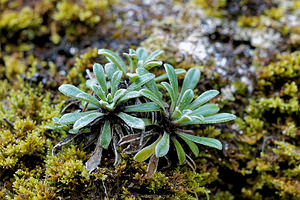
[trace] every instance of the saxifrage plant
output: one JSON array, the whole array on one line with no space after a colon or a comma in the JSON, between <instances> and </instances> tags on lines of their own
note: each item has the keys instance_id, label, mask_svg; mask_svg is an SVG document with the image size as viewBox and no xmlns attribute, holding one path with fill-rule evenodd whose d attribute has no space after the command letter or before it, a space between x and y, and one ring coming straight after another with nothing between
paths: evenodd
<instances>
[{"instance_id":1,"label":"saxifrage plant","mask_svg":"<svg viewBox=\"0 0 300 200\"><path fill-rule=\"evenodd\" d=\"M160 107L161 111L160 119L156 125L160 133L157 140L150 145L142 149L135 155L134 159L137 161L143 161L151 157L148 169L151 174L155 172L159 158L167 155L170 148L170 139L173 143L178 155L179 164L183 164L185 160L191 167L195 168L193 160L185 152L180 141L184 141L194 154L195 156L199 156L199 150L196 143L216 148L220 150L222 149L222 143L216 139L193 135L193 131L184 130L182 127L187 125L208 124L220 123L236 119L235 115L227 113L216 113L219 111L219 107L215 104L206 103L220 93L215 90L210 90L203 93L194 100L194 94L193 90L199 81L200 77L200 71L196 68L191 68L186 74L180 93L178 90L178 82L174 68L168 64L163 64L168 77L169 82L161 82L159 85L167 91L171 100L171 104L166 106L166 102L149 89L142 89L141 94L154 102Z\"/></svg>"},{"instance_id":2,"label":"saxifrage plant","mask_svg":"<svg viewBox=\"0 0 300 200\"><path fill-rule=\"evenodd\" d=\"M88 72L90 79L86 81L87 87L91 90L90 94L82 91L73 85L65 84L59 87L59 91L72 98L80 100L83 108L72 113L65 114L60 118L54 118L56 125L48 128L61 128L67 130L72 134L77 134L93 133L96 139L94 152L86 164L89 174L101 163L102 149L108 149L111 143L115 157L115 164L118 164L121 158L116 146L128 145L122 152L129 153L136 153L134 160L143 162L149 158L148 172L151 176L157 169L159 158L168 155L171 139L177 152L179 164L186 162L194 169L193 160L186 154L182 144L182 140L197 157L200 152L196 143L216 148L222 150L222 143L215 139L193 135L193 131L183 129L183 126L199 124L207 124L224 122L235 119L234 115L226 113L216 113L220 110L216 104L205 104L211 99L217 95L219 91L211 90L205 92L195 99L193 91L200 79L200 71L196 68L190 69L186 75L179 93L178 81L176 75L185 73L184 69L175 69L170 65L156 59L163 51L155 51L149 55L145 49L139 48L136 51L130 48L129 53L123 53L128 62L128 67L118 55L107 49L100 49L98 53L105 56L109 61L104 67L96 63L93 67L93 73ZM154 67L163 65L167 73L157 77L149 71ZM68 139L61 142L55 146L60 146L72 140ZM163 95L164 90L168 91L168 95ZM151 145L144 147L152 141ZM167 79L169 82L161 82Z\"/></svg>"}]
</instances>

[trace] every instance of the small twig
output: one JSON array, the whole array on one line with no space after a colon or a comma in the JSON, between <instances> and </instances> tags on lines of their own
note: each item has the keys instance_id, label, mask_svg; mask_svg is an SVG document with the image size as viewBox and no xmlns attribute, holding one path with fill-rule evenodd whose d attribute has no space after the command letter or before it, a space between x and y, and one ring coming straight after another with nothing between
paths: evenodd
<instances>
[{"instance_id":1,"label":"small twig","mask_svg":"<svg viewBox=\"0 0 300 200\"><path fill-rule=\"evenodd\" d=\"M11 128L15 129L13 122L12 122L5 117L2 117L2 118Z\"/></svg>"},{"instance_id":2,"label":"small twig","mask_svg":"<svg viewBox=\"0 0 300 200\"><path fill-rule=\"evenodd\" d=\"M80 112L84 112L86 109L88 105L88 103L87 101L82 111ZM94 91L93 91L89 94L93 95L94 93Z\"/></svg>"}]
</instances>

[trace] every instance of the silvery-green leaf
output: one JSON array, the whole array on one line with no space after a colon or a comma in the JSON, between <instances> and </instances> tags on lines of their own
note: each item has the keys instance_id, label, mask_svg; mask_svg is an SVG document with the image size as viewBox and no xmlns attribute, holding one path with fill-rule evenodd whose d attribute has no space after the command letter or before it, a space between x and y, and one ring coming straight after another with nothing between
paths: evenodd
<instances>
[{"instance_id":1,"label":"silvery-green leaf","mask_svg":"<svg viewBox=\"0 0 300 200\"><path fill-rule=\"evenodd\" d=\"M78 130L72 129L71 128L68 132L71 134L78 134L79 130L77 129Z\"/></svg>"},{"instance_id":2,"label":"silvery-green leaf","mask_svg":"<svg viewBox=\"0 0 300 200\"><path fill-rule=\"evenodd\" d=\"M196 136L180 132L176 132L179 136L183 137L196 143L197 143L208 146L216 148L220 150L222 150L222 144L219 140L211 138L203 137Z\"/></svg>"},{"instance_id":3,"label":"silvery-green leaf","mask_svg":"<svg viewBox=\"0 0 300 200\"><path fill-rule=\"evenodd\" d=\"M152 61L154 60L150 61L152 60L148 61L143 64L143 68L145 68L147 70L153 69L152 68L157 66L161 66L163 62L161 61Z\"/></svg>"},{"instance_id":4,"label":"silvery-green leaf","mask_svg":"<svg viewBox=\"0 0 300 200\"><path fill-rule=\"evenodd\" d=\"M161 137L161 135L155 142L139 151L134 157L134 160L140 162L147 160L149 157L155 153L155 148L158 142L160 141Z\"/></svg>"},{"instance_id":5,"label":"silvery-green leaf","mask_svg":"<svg viewBox=\"0 0 300 200\"><path fill-rule=\"evenodd\" d=\"M188 106L189 109L194 110L207 102L219 94L220 93L216 90L209 90L203 93L194 100L190 106Z\"/></svg>"},{"instance_id":6,"label":"silvery-green leaf","mask_svg":"<svg viewBox=\"0 0 300 200\"><path fill-rule=\"evenodd\" d=\"M130 70L130 72L134 72L137 66L138 60L137 55L134 53L130 53L129 51L129 54L125 53L122 54L127 58Z\"/></svg>"},{"instance_id":7,"label":"silvery-green leaf","mask_svg":"<svg viewBox=\"0 0 300 200\"><path fill-rule=\"evenodd\" d=\"M195 118L191 121L189 122L185 122L180 125L187 125L204 124L211 124L225 122L232 120L233 120L237 117L235 115L227 113L220 113L213 115L204 117L204 120L200 120Z\"/></svg>"},{"instance_id":8,"label":"silvery-green leaf","mask_svg":"<svg viewBox=\"0 0 300 200\"><path fill-rule=\"evenodd\" d=\"M217 114L204 117L204 121L201 123L205 124L218 123L225 122L236 119L236 116L232 114L226 113L221 113Z\"/></svg>"},{"instance_id":9,"label":"silvery-green leaf","mask_svg":"<svg viewBox=\"0 0 300 200\"><path fill-rule=\"evenodd\" d=\"M175 146L177 153L180 166L181 165L184 163L185 159L185 153L183 148L179 142L175 137L171 137L172 140Z\"/></svg>"},{"instance_id":10,"label":"silvery-green leaf","mask_svg":"<svg viewBox=\"0 0 300 200\"><path fill-rule=\"evenodd\" d=\"M195 116L200 115L205 116L217 113L219 111L219 107L215 104L206 104L202 106L201 106L198 108L194 110L193 109L192 115L197 115Z\"/></svg>"},{"instance_id":11,"label":"silvery-green leaf","mask_svg":"<svg viewBox=\"0 0 300 200\"><path fill-rule=\"evenodd\" d=\"M150 73L146 74L145 74L137 78L135 82L130 85L127 89L127 91L131 91L135 90L143 85L152 79L154 79L155 75L154 75Z\"/></svg>"},{"instance_id":12,"label":"silvery-green leaf","mask_svg":"<svg viewBox=\"0 0 300 200\"><path fill-rule=\"evenodd\" d=\"M140 47L138 48L137 48L136 52L138 59L139 60L143 62L144 62L148 55L147 50L145 48L141 47Z\"/></svg>"},{"instance_id":13,"label":"silvery-green leaf","mask_svg":"<svg viewBox=\"0 0 300 200\"><path fill-rule=\"evenodd\" d=\"M156 59L156 57L157 57L165 52L162 50L157 50L153 52L146 58L146 61L148 61Z\"/></svg>"},{"instance_id":14,"label":"silvery-green leaf","mask_svg":"<svg viewBox=\"0 0 300 200\"><path fill-rule=\"evenodd\" d=\"M136 79L140 76L136 73L128 73L126 74L129 78L131 83L134 83L132 82L136 81Z\"/></svg>"},{"instance_id":15,"label":"silvery-green leaf","mask_svg":"<svg viewBox=\"0 0 300 200\"><path fill-rule=\"evenodd\" d=\"M79 93L81 94L77 94L75 98L79 99L80 100L85 101L89 103L93 104L97 106L101 106L99 102L96 98L89 94L85 93Z\"/></svg>"},{"instance_id":16,"label":"silvery-green leaf","mask_svg":"<svg viewBox=\"0 0 300 200\"><path fill-rule=\"evenodd\" d=\"M86 81L86 85L89 89L93 90L92 86L93 88L93 85L97 85L98 83L99 82L95 79L89 79Z\"/></svg>"},{"instance_id":17,"label":"silvery-green leaf","mask_svg":"<svg viewBox=\"0 0 300 200\"><path fill-rule=\"evenodd\" d=\"M106 63L104 68L105 68L106 75L108 76L109 80L113 79L112 78L112 74L113 76L114 72L118 70L115 64L111 63ZM109 88L108 85L107 88Z\"/></svg>"},{"instance_id":18,"label":"silvery-green leaf","mask_svg":"<svg viewBox=\"0 0 300 200\"><path fill-rule=\"evenodd\" d=\"M199 155L199 149L197 145L192 141L186 138L179 135L186 143L190 148L192 152L193 152L196 157Z\"/></svg>"},{"instance_id":19,"label":"silvery-green leaf","mask_svg":"<svg viewBox=\"0 0 300 200\"><path fill-rule=\"evenodd\" d=\"M153 102L147 102L149 103L145 103L134 105L132 105L126 106L124 112L147 112L160 111L160 107L157 104Z\"/></svg>"},{"instance_id":20,"label":"silvery-green leaf","mask_svg":"<svg viewBox=\"0 0 300 200\"><path fill-rule=\"evenodd\" d=\"M156 124L157 123L154 123L150 120L152 119L146 118L141 118L144 122L146 127L147 126L148 126Z\"/></svg>"},{"instance_id":21,"label":"silvery-green leaf","mask_svg":"<svg viewBox=\"0 0 300 200\"><path fill-rule=\"evenodd\" d=\"M189 89L187 89L184 93L180 101L178 102L178 106L179 110L183 110L184 109L192 102L194 95L194 94L193 90Z\"/></svg>"},{"instance_id":22,"label":"silvery-green leaf","mask_svg":"<svg viewBox=\"0 0 300 200\"><path fill-rule=\"evenodd\" d=\"M85 101L81 101L81 106L84 107L86 106L87 103L87 105L86 109L90 110L94 110L99 109L99 106L97 106L93 104L89 103Z\"/></svg>"},{"instance_id":23,"label":"silvery-green leaf","mask_svg":"<svg viewBox=\"0 0 300 200\"><path fill-rule=\"evenodd\" d=\"M171 106L170 110L172 113L176 105L176 95L170 84L166 82L162 82L161 85L166 89L169 94L171 98Z\"/></svg>"},{"instance_id":24,"label":"silvery-green leaf","mask_svg":"<svg viewBox=\"0 0 300 200\"><path fill-rule=\"evenodd\" d=\"M136 129L143 129L145 128L145 124L143 120L139 118L135 117L132 116L122 112L121 112L116 115L119 117L129 126Z\"/></svg>"},{"instance_id":25,"label":"silvery-green leaf","mask_svg":"<svg viewBox=\"0 0 300 200\"><path fill-rule=\"evenodd\" d=\"M113 103L114 101L116 103L120 98L124 96L127 91L125 90L127 89L120 89L118 90L117 90L113 99Z\"/></svg>"},{"instance_id":26,"label":"silvery-green leaf","mask_svg":"<svg viewBox=\"0 0 300 200\"><path fill-rule=\"evenodd\" d=\"M105 94L105 93L100 86L94 85L93 84L92 89L95 93L101 100L106 101L107 100Z\"/></svg>"},{"instance_id":27,"label":"silvery-green leaf","mask_svg":"<svg viewBox=\"0 0 300 200\"><path fill-rule=\"evenodd\" d=\"M186 122L192 121L192 117L191 117L187 115L182 115L180 118L173 121L171 122L174 124L180 124Z\"/></svg>"},{"instance_id":28,"label":"silvery-green leaf","mask_svg":"<svg viewBox=\"0 0 300 200\"><path fill-rule=\"evenodd\" d=\"M57 89L60 91L60 92L67 96L74 98L76 98L77 95L83 93L85 93L76 87L70 84L64 84L62 85Z\"/></svg>"},{"instance_id":29,"label":"silvery-green leaf","mask_svg":"<svg viewBox=\"0 0 300 200\"><path fill-rule=\"evenodd\" d=\"M96 113L92 113L88 115L82 117L77 120L73 126L73 129L78 129L82 128L86 126L93 121L98 118L103 116L105 114L98 112Z\"/></svg>"},{"instance_id":30,"label":"silvery-green leaf","mask_svg":"<svg viewBox=\"0 0 300 200\"><path fill-rule=\"evenodd\" d=\"M156 157L162 157L166 155L168 153L170 145L170 137L168 133L164 132L163 137L161 139L157 144L155 148L155 153Z\"/></svg>"},{"instance_id":31,"label":"silvery-green leaf","mask_svg":"<svg viewBox=\"0 0 300 200\"><path fill-rule=\"evenodd\" d=\"M171 119L174 120L178 118L182 115L182 113L177 106L171 116Z\"/></svg>"},{"instance_id":32,"label":"silvery-green leaf","mask_svg":"<svg viewBox=\"0 0 300 200\"><path fill-rule=\"evenodd\" d=\"M106 96L108 92L108 90L106 84L106 80L104 70L102 65L97 63L96 62L93 66L93 71L100 86L105 93Z\"/></svg>"},{"instance_id":33,"label":"silvery-green leaf","mask_svg":"<svg viewBox=\"0 0 300 200\"><path fill-rule=\"evenodd\" d=\"M202 121L206 120L205 119L204 116L200 115L190 115L193 120L196 119Z\"/></svg>"},{"instance_id":34,"label":"silvery-green leaf","mask_svg":"<svg viewBox=\"0 0 300 200\"><path fill-rule=\"evenodd\" d=\"M184 93L189 89L193 90L196 86L199 81L200 77L201 74L199 69L197 68L192 68L190 69L189 69L185 76L181 90L180 95L178 99L178 102L182 100L180 99L183 98Z\"/></svg>"},{"instance_id":35,"label":"silvery-green leaf","mask_svg":"<svg viewBox=\"0 0 300 200\"><path fill-rule=\"evenodd\" d=\"M154 79L155 81L156 82L160 82L166 80L168 78L167 74L163 74L159 76ZM186 71L187 70L181 69L175 69L176 76L177 75L184 74Z\"/></svg>"},{"instance_id":36,"label":"silvery-green leaf","mask_svg":"<svg viewBox=\"0 0 300 200\"><path fill-rule=\"evenodd\" d=\"M174 93L175 97L175 102L177 102L178 94L178 82L174 68L170 65L168 64L164 64L164 67L168 77L169 81L170 84Z\"/></svg>"},{"instance_id":37,"label":"silvery-green leaf","mask_svg":"<svg viewBox=\"0 0 300 200\"><path fill-rule=\"evenodd\" d=\"M109 111L113 111L115 108L115 103L113 103L115 102L111 103L105 106L107 110L108 109Z\"/></svg>"},{"instance_id":38,"label":"silvery-green leaf","mask_svg":"<svg viewBox=\"0 0 300 200\"><path fill-rule=\"evenodd\" d=\"M141 95L139 91L132 91L125 94L125 95L118 100L117 105L123 102L125 102L129 100L130 99L140 97Z\"/></svg>"},{"instance_id":39,"label":"silvery-green leaf","mask_svg":"<svg viewBox=\"0 0 300 200\"><path fill-rule=\"evenodd\" d=\"M155 103L162 108L165 113L165 109L161 99L160 99L149 90L147 89L143 89L140 91L141 95L142 95L149 99Z\"/></svg>"},{"instance_id":40,"label":"silvery-green leaf","mask_svg":"<svg viewBox=\"0 0 300 200\"><path fill-rule=\"evenodd\" d=\"M100 137L100 144L103 148L107 149L110 143L112 138L111 133L111 129L109 120L106 120L103 127Z\"/></svg>"},{"instance_id":41,"label":"silvery-green leaf","mask_svg":"<svg viewBox=\"0 0 300 200\"><path fill-rule=\"evenodd\" d=\"M124 75L126 74L127 70L126 66L122 59L115 53L107 49L99 49L98 52L98 54L106 56L108 59L109 60L115 64L118 69L122 71Z\"/></svg>"},{"instance_id":42,"label":"silvery-green leaf","mask_svg":"<svg viewBox=\"0 0 300 200\"><path fill-rule=\"evenodd\" d=\"M162 98L162 94L159 90L157 86L157 85L153 79L150 80L145 84L148 89L154 93L157 97ZM143 68L139 68L136 70L137 72L140 76L150 73L145 69Z\"/></svg>"},{"instance_id":43,"label":"silvery-green leaf","mask_svg":"<svg viewBox=\"0 0 300 200\"><path fill-rule=\"evenodd\" d=\"M122 76L122 72L120 71L116 71L113 75L111 81L111 94L113 98L115 93L118 89L118 87Z\"/></svg>"},{"instance_id":44,"label":"silvery-green leaf","mask_svg":"<svg viewBox=\"0 0 300 200\"><path fill-rule=\"evenodd\" d=\"M74 121L76 121L80 118L84 116L88 115L92 113L99 112L95 110L92 111L78 112L64 114L59 120L59 123L64 124L71 124L76 122Z\"/></svg>"}]
</instances>

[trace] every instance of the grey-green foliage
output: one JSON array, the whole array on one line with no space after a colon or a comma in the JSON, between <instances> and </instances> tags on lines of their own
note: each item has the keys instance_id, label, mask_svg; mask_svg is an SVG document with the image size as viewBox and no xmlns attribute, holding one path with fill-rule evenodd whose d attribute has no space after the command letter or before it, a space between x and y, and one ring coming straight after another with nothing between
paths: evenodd
<instances>
[{"instance_id":1,"label":"grey-green foliage","mask_svg":"<svg viewBox=\"0 0 300 200\"><path fill-rule=\"evenodd\" d=\"M159 126L162 131L158 139L152 144L140 150L135 156L135 160L139 161L143 161L152 156L161 157L165 156L169 152L170 144L170 140L172 141L177 152L179 163L183 164L186 160L187 155L179 140L185 143L197 157L199 153L198 146L195 144L200 144L219 149L222 150L222 143L216 139L192 135L187 133L180 128L185 125L208 124L220 123L236 119L235 115L227 113L217 113L219 110L218 106L207 102L220 93L215 90L210 90L203 93L194 99L194 94L193 90L199 81L200 77L200 71L196 68L192 68L187 72L180 91L178 91L178 82L174 68L168 64L163 64L169 81L160 83L163 88L168 92L172 105L165 107L163 103L167 101L148 89L142 89L141 94L145 97L156 103L161 109L164 122L169 121L169 123L158 123L157 126Z\"/></svg>"},{"instance_id":2,"label":"grey-green foliage","mask_svg":"<svg viewBox=\"0 0 300 200\"><path fill-rule=\"evenodd\" d=\"M200 77L200 73L199 69L195 68L190 69L186 74L183 84L180 92L176 75L185 73L186 71L182 69L175 69L170 65L157 60L155 58L164 52L158 50L150 54L143 48L139 48L136 50L130 49L128 53L124 53L124 58L126 56L128 65L118 55L111 51L106 49L99 49L98 53L105 56L109 62L104 67L100 64L96 63L93 67L93 73L86 82L86 86L89 88L91 93L87 93L70 84L65 84L59 87L59 91L68 96L80 100L85 107L84 109L65 114L60 118L55 118L54 121L56 125L47 127L54 129L60 128L67 130L72 134L79 134L95 130L99 131L97 138L95 150L86 165L89 172L93 171L100 163L103 149L107 149L112 145L115 155L115 164L118 164L120 160L120 155L117 150L117 145L129 144L128 148L133 148L130 152L138 152L134 158L138 161L143 161L150 158L149 166L155 166L155 169L147 169L154 174L158 162L158 158L167 155L170 148L174 146L177 152L179 163L182 164L186 161L190 165L189 158L180 142L184 142L197 157L199 153L197 144L201 144L219 149L223 149L221 142L215 139L192 135L181 129L181 126L200 124L207 124L224 122L235 119L234 115L226 113L222 113L216 114L219 110L218 106L207 102L217 95L219 91L213 90L207 91L194 99L194 94L193 90L199 81ZM163 65L167 73L157 77L149 71L154 67ZM148 141L153 141L152 137L158 137L155 142L146 147ZM67 141L62 141L58 146L64 145ZM167 91L169 96L163 95L163 91ZM171 102L170 106L165 102ZM142 139L147 137L147 141ZM168 83L164 81L168 79Z\"/></svg>"}]
</instances>

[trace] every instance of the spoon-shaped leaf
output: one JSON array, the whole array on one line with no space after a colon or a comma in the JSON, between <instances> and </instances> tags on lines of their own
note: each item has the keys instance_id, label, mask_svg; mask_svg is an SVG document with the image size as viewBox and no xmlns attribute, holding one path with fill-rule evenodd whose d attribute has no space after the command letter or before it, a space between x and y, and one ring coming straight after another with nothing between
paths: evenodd
<instances>
[{"instance_id":1,"label":"spoon-shaped leaf","mask_svg":"<svg viewBox=\"0 0 300 200\"><path fill-rule=\"evenodd\" d=\"M123 102L125 102L129 100L129 99L136 98L141 96L140 92L136 91L130 91L132 92L125 93L125 95L120 98L117 103L117 105Z\"/></svg>"},{"instance_id":2,"label":"spoon-shaped leaf","mask_svg":"<svg viewBox=\"0 0 300 200\"><path fill-rule=\"evenodd\" d=\"M105 95L107 95L108 91L106 84L106 80L104 70L102 65L101 64L95 63L93 67L93 71L99 84L104 92L105 92Z\"/></svg>"},{"instance_id":3,"label":"spoon-shaped leaf","mask_svg":"<svg viewBox=\"0 0 300 200\"><path fill-rule=\"evenodd\" d=\"M195 110L193 111L191 115L197 115L195 116L200 115L205 116L217 113L219 111L219 107L215 104L206 104L202 106L201 106Z\"/></svg>"},{"instance_id":4,"label":"spoon-shaped leaf","mask_svg":"<svg viewBox=\"0 0 300 200\"><path fill-rule=\"evenodd\" d=\"M146 61L150 61L156 59L156 57L157 57L163 53L165 52L162 50L157 50L153 52L146 58Z\"/></svg>"},{"instance_id":5,"label":"spoon-shaped leaf","mask_svg":"<svg viewBox=\"0 0 300 200\"><path fill-rule=\"evenodd\" d=\"M82 117L77 120L73 126L73 129L79 129L84 127L96 119L103 116L105 114L98 112L96 113L92 113L88 115Z\"/></svg>"},{"instance_id":6,"label":"spoon-shaped leaf","mask_svg":"<svg viewBox=\"0 0 300 200\"><path fill-rule=\"evenodd\" d=\"M220 150L222 150L222 143L218 140L213 138L201 137L188 134L180 132L176 132L179 136L183 137L196 143L197 143L208 146L216 148Z\"/></svg>"},{"instance_id":7,"label":"spoon-shaped leaf","mask_svg":"<svg viewBox=\"0 0 300 200\"><path fill-rule=\"evenodd\" d=\"M165 80L169 77L168 76L167 74L163 74L159 76L154 79L156 83L157 82L160 82ZM184 74L186 71L187 70L181 69L175 69L176 76L177 75Z\"/></svg>"},{"instance_id":8,"label":"spoon-shaped leaf","mask_svg":"<svg viewBox=\"0 0 300 200\"><path fill-rule=\"evenodd\" d=\"M110 143L112 138L111 133L110 123L109 120L106 120L103 127L100 137L100 144L103 148L107 149Z\"/></svg>"},{"instance_id":9,"label":"spoon-shaped leaf","mask_svg":"<svg viewBox=\"0 0 300 200\"><path fill-rule=\"evenodd\" d=\"M175 137L171 137L171 139L173 142L175 146L177 153L180 166L181 165L184 163L185 159L185 153L183 148L179 142Z\"/></svg>"},{"instance_id":10,"label":"spoon-shaped leaf","mask_svg":"<svg viewBox=\"0 0 300 200\"><path fill-rule=\"evenodd\" d=\"M161 99L160 99L149 90L147 89L143 89L140 91L141 95L142 95L156 103L156 104L162 108L165 113L165 109Z\"/></svg>"},{"instance_id":11,"label":"spoon-shaped leaf","mask_svg":"<svg viewBox=\"0 0 300 200\"><path fill-rule=\"evenodd\" d=\"M88 102L89 103L93 104L100 107L101 105L97 99L91 95L86 93L79 93L81 94L77 94L76 97L77 99Z\"/></svg>"},{"instance_id":12,"label":"spoon-shaped leaf","mask_svg":"<svg viewBox=\"0 0 300 200\"><path fill-rule=\"evenodd\" d=\"M117 116L121 118L127 125L133 128L139 129L143 129L145 128L145 124L143 120L139 118L135 117L132 116L122 112L118 113Z\"/></svg>"},{"instance_id":13,"label":"spoon-shaped leaf","mask_svg":"<svg viewBox=\"0 0 300 200\"><path fill-rule=\"evenodd\" d=\"M197 68L193 68L189 69L185 76L183 84L181 90L179 98L177 103L179 103L183 97L184 93L189 89L193 90L196 86L199 81L200 77L201 74L199 69Z\"/></svg>"},{"instance_id":14,"label":"spoon-shaped leaf","mask_svg":"<svg viewBox=\"0 0 300 200\"><path fill-rule=\"evenodd\" d=\"M111 94L113 98L115 94L115 93L118 89L119 84L122 76L122 72L120 71L116 71L113 75L111 81Z\"/></svg>"},{"instance_id":15,"label":"spoon-shaped leaf","mask_svg":"<svg viewBox=\"0 0 300 200\"><path fill-rule=\"evenodd\" d=\"M179 135L186 143L197 158L198 154L199 156L199 149L197 145L192 141L183 137Z\"/></svg>"},{"instance_id":16,"label":"spoon-shaped leaf","mask_svg":"<svg viewBox=\"0 0 300 200\"><path fill-rule=\"evenodd\" d=\"M155 153L155 148L157 144L161 139L161 135L155 142L139 151L134 157L134 160L137 161L141 162L146 160L152 155Z\"/></svg>"},{"instance_id":17,"label":"spoon-shaped leaf","mask_svg":"<svg viewBox=\"0 0 300 200\"><path fill-rule=\"evenodd\" d=\"M98 52L98 54L106 56L108 59L109 60L114 63L117 67L118 69L122 71L124 75L126 74L127 70L126 66L122 59L115 53L107 49L99 49Z\"/></svg>"},{"instance_id":18,"label":"spoon-shaped leaf","mask_svg":"<svg viewBox=\"0 0 300 200\"><path fill-rule=\"evenodd\" d=\"M193 90L189 89L185 91L181 99L178 103L177 105L178 105L179 110L181 110L181 111L187 107L192 102L194 95L194 94Z\"/></svg>"},{"instance_id":19,"label":"spoon-shaped leaf","mask_svg":"<svg viewBox=\"0 0 300 200\"><path fill-rule=\"evenodd\" d=\"M178 94L178 82L174 68L170 65L168 64L164 64L165 69L169 80L171 86L174 93L175 98L175 102L177 102Z\"/></svg>"},{"instance_id":20,"label":"spoon-shaped leaf","mask_svg":"<svg viewBox=\"0 0 300 200\"><path fill-rule=\"evenodd\" d=\"M163 137L161 139L157 144L155 148L155 153L156 157L162 157L166 155L168 153L170 145L170 137L168 133L164 132Z\"/></svg>"},{"instance_id":21,"label":"spoon-shaped leaf","mask_svg":"<svg viewBox=\"0 0 300 200\"><path fill-rule=\"evenodd\" d=\"M59 120L59 123L62 124L71 124L76 122L74 121L76 121L80 118L84 116L88 115L92 113L99 112L94 110L93 111L77 112L64 114Z\"/></svg>"},{"instance_id":22,"label":"spoon-shaped leaf","mask_svg":"<svg viewBox=\"0 0 300 200\"><path fill-rule=\"evenodd\" d=\"M126 106L124 110L124 112L147 112L160 111L160 107L157 104L153 102L147 102L149 103L145 103L134 105Z\"/></svg>"},{"instance_id":23,"label":"spoon-shaped leaf","mask_svg":"<svg viewBox=\"0 0 300 200\"><path fill-rule=\"evenodd\" d=\"M60 92L67 96L74 98L76 98L77 95L83 93L85 93L76 87L70 84L64 84L62 85L57 89L60 91Z\"/></svg>"},{"instance_id":24,"label":"spoon-shaped leaf","mask_svg":"<svg viewBox=\"0 0 300 200\"><path fill-rule=\"evenodd\" d=\"M145 74L137 78L134 83L131 84L127 89L127 91L131 91L135 90L143 85L152 79L154 79L155 75L151 74L152 73L148 73L146 74Z\"/></svg>"},{"instance_id":25,"label":"spoon-shaped leaf","mask_svg":"<svg viewBox=\"0 0 300 200\"><path fill-rule=\"evenodd\" d=\"M213 98L219 94L220 93L216 90L209 90L207 91L206 91L196 98L188 108L192 110L193 110L199 107Z\"/></svg>"}]
</instances>

